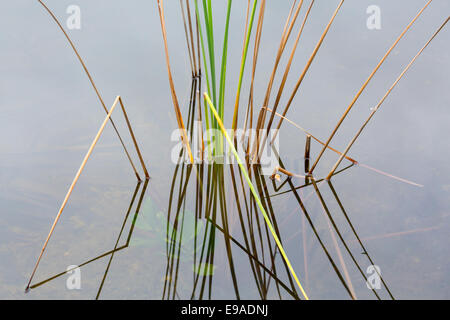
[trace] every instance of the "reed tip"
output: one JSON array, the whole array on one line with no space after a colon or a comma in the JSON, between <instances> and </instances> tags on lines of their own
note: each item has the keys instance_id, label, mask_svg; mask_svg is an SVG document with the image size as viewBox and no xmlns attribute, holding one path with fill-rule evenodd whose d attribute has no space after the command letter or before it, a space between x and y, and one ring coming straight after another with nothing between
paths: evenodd
<instances>
[{"instance_id":1,"label":"reed tip","mask_svg":"<svg viewBox=\"0 0 450 320\"><path fill-rule=\"evenodd\" d=\"M25 295L26 294L30 291L30 287L28 286L27 286L24 291Z\"/></svg>"}]
</instances>

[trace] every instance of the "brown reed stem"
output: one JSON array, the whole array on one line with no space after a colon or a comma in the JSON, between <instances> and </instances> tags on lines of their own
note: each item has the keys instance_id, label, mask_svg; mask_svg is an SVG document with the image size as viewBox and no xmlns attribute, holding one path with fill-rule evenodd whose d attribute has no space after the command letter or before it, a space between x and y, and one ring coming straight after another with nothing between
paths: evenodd
<instances>
[{"instance_id":1,"label":"brown reed stem","mask_svg":"<svg viewBox=\"0 0 450 320\"><path fill-rule=\"evenodd\" d=\"M98 90L92 77L79 53L71 39L68 35L59 21L50 9L46 5L43 1L39 0L38 1L44 8L52 18L58 26L63 33L77 57L83 68L97 96L106 114L109 114L105 104L103 99ZM138 180L141 181L141 179L132 160L130 155L120 134L112 118L110 118L110 121L113 127L113 128L117 135L135 174Z\"/></svg>"},{"instance_id":2,"label":"brown reed stem","mask_svg":"<svg viewBox=\"0 0 450 320\"><path fill-rule=\"evenodd\" d=\"M120 100L120 96L117 96L111 108L103 122L88 151L84 158L80 167L74 178L72 183L66 195L55 219L48 235L42 248L39 256L36 263L31 275L25 291L28 292L32 280L34 276L48 243L57 223L58 222L63 211L77 182L90 156L102 133L107 123L110 119L112 113Z\"/></svg>"},{"instance_id":3,"label":"brown reed stem","mask_svg":"<svg viewBox=\"0 0 450 320\"><path fill-rule=\"evenodd\" d=\"M405 183L419 187L423 187L423 185L414 182L394 175L375 168L359 162L352 158L346 155L345 159L349 160L354 165L358 165L372 171L385 176ZM306 130L291 120L285 117L284 117L278 113L276 113L277 116L281 117L285 120L293 125L297 128L304 132L305 134L310 135L314 140L323 145L325 145L326 144L314 136ZM327 146L328 149L340 155L342 154L341 152L335 149L330 146ZM270 108L267 108L267 110L273 112ZM309 174L306 175L309 176Z\"/></svg>"},{"instance_id":4,"label":"brown reed stem","mask_svg":"<svg viewBox=\"0 0 450 320\"><path fill-rule=\"evenodd\" d=\"M290 71L291 66L300 38L302 34L314 2L314 0L312 0L308 8L299 31L293 47L291 51L291 54L282 79L276 98L274 103L273 110L276 112L283 91ZM267 138L268 133L271 127L275 115L276 114L272 113L267 126L266 134L265 138ZM263 146L264 144L266 142L263 142Z\"/></svg>"},{"instance_id":5,"label":"brown reed stem","mask_svg":"<svg viewBox=\"0 0 450 320\"><path fill-rule=\"evenodd\" d=\"M307 135L306 138L305 148L304 161L304 167L305 173L308 173L309 171L310 161L310 157L311 139L311 135ZM307 175L305 179L305 184L307 184L309 183L309 179Z\"/></svg>"},{"instance_id":6,"label":"brown reed stem","mask_svg":"<svg viewBox=\"0 0 450 320\"><path fill-rule=\"evenodd\" d=\"M323 145L325 145L325 143L320 140L313 135L308 131L296 123L284 116L276 112L275 113L276 115L281 118L285 120L289 123L290 123L302 131L307 135L308 135L317 142ZM354 164L358 164L358 161L357 161L352 158L348 156L345 156L346 159L350 161ZM342 154L341 152L335 149L330 146L327 147L327 148L332 151L340 155ZM267 108L268 111L272 112L274 111L269 108Z\"/></svg>"},{"instance_id":7,"label":"brown reed stem","mask_svg":"<svg viewBox=\"0 0 450 320\"><path fill-rule=\"evenodd\" d=\"M326 149L326 148L331 141L337 131L342 123L365 89L370 81L398 43L414 23L433 0L429 0L427 3L407 26L393 44L386 53L372 72L369 77L365 82L351 102L338 122L335 128L334 128L325 145L320 152L313 165L311 168L309 173L312 174L314 170Z\"/></svg>"},{"instance_id":8,"label":"brown reed stem","mask_svg":"<svg viewBox=\"0 0 450 320\"><path fill-rule=\"evenodd\" d=\"M188 21L190 40L191 44L192 52L194 67L194 76L196 76L196 78L199 74L199 70L197 66L198 65L200 65L200 60L196 61L196 57L194 41L193 30L192 25L192 21L190 9L189 2L190 1L186 0L187 12Z\"/></svg>"},{"instance_id":9,"label":"brown reed stem","mask_svg":"<svg viewBox=\"0 0 450 320\"><path fill-rule=\"evenodd\" d=\"M128 129L132 139L137 153L147 181L150 177L146 167L141 153L139 148L130 122L126 111L121 97L119 95L119 100L123 114L127 124Z\"/></svg>"},{"instance_id":10,"label":"brown reed stem","mask_svg":"<svg viewBox=\"0 0 450 320\"><path fill-rule=\"evenodd\" d=\"M330 20L327 25L309 59L303 71L298 80L292 93L284 110L282 115L284 117L289 109L296 94L310 67L327 34L339 11L345 0L341 0ZM273 142L280 128L284 118L281 118L277 126L274 137L272 138L272 142Z\"/></svg>"},{"instance_id":11,"label":"brown reed stem","mask_svg":"<svg viewBox=\"0 0 450 320\"><path fill-rule=\"evenodd\" d=\"M161 27L164 43L166 62L171 92L174 107L178 124L179 129L181 132L181 138L185 145L191 164L195 163L193 157L191 150L189 141L183 121L176 93L172 76L169 55L168 51L167 38L166 32L164 15L163 0L157 0L160 19Z\"/></svg>"},{"instance_id":12,"label":"brown reed stem","mask_svg":"<svg viewBox=\"0 0 450 320\"><path fill-rule=\"evenodd\" d=\"M249 121L249 129L253 128L253 109L254 111L253 105L254 83L257 63L260 45L260 42L264 17L265 7L266 0L262 0L259 13L257 28L255 36L255 40L253 56L253 60L251 80L249 97L246 115L244 123L244 132L247 131L247 124ZM248 140L246 151L248 155L252 138L251 131L250 129L250 133ZM247 168L250 170L251 167L248 164ZM250 175L252 173L249 171Z\"/></svg>"},{"instance_id":13,"label":"brown reed stem","mask_svg":"<svg viewBox=\"0 0 450 320\"><path fill-rule=\"evenodd\" d=\"M291 20L292 13L295 6L296 0L293 3L287 18L282 34L273 69L270 77L265 96L262 109L262 116L258 120L256 127L256 140L253 147L253 154L255 159L259 155L259 151L260 139L259 129L262 128L265 122L266 115L266 111L264 108L268 106L271 92L276 73L283 53L287 42L290 36L291 32L299 13L303 3L303 0L300 1L297 7Z\"/></svg>"},{"instance_id":14,"label":"brown reed stem","mask_svg":"<svg viewBox=\"0 0 450 320\"><path fill-rule=\"evenodd\" d=\"M445 21L427 42L414 57L409 64L405 67L403 71L379 102L373 109L369 116L353 138L349 143L344 151L327 176L326 179L329 180L339 165L354 143L360 135L368 123L384 102L392 91L417 59L431 42L433 40L449 21L450 17L448 17Z\"/></svg>"},{"instance_id":15,"label":"brown reed stem","mask_svg":"<svg viewBox=\"0 0 450 320\"><path fill-rule=\"evenodd\" d=\"M186 22L185 14L183 4L183 0L180 0L180 6L182 13L182 18L184 29L187 47L188 50L189 60L191 68L192 77L195 77L196 72L196 68L194 68L193 57L193 55L190 44L189 39Z\"/></svg>"}]
</instances>

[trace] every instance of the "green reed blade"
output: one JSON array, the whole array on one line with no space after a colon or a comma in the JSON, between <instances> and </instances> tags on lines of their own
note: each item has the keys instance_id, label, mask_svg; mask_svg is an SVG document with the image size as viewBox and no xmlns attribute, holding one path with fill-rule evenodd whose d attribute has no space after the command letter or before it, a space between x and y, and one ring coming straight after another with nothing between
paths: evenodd
<instances>
[{"instance_id":1,"label":"green reed blade","mask_svg":"<svg viewBox=\"0 0 450 320\"><path fill-rule=\"evenodd\" d=\"M235 107L233 116L232 129L236 131L237 125L237 120L239 105L240 91L241 91L243 75L245 67L250 38L251 33L257 4L258 0L254 0L251 16L248 28L248 33L247 31L245 46L241 63L239 78L237 92L236 96Z\"/></svg>"}]
</instances>

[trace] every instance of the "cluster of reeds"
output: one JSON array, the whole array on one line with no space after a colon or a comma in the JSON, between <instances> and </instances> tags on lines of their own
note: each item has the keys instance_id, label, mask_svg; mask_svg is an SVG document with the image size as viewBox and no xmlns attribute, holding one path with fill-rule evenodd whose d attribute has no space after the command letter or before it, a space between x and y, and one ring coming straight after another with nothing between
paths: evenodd
<instances>
[{"instance_id":1,"label":"cluster of reeds","mask_svg":"<svg viewBox=\"0 0 450 320\"><path fill-rule=\"evenodd\" d=\"M181 298L202 299L214 298L214 279L218 278L222 281L228 277L222 271L228 270L236 299L245 298L249 288L242 284L243 280L237 270L243 268L241 259L237 266L235 256L247 257L257 294L262 299L276 298L283 299L299 299L308 297L282 245L288 243L294 236L282 232L282 225L299 216L293 212L287 217L280 218L275 211L272 198L288 193L294 198L303 214L302 221L306 221L339 280L352 299L357 298L349 271L338 242L342 243L345 251L358 270L363 281L367 281L367 276L359 258L353 254L336 221L339 217L333 217L319 188L325 179L316 180L312 178L300 186L295 186L292 178L280 158L280 172L285 173L286 177L280 185L276 186L276 180L262 174L261 167L257 164L252 164L251 179L244 164L241 160L237 169L232 165L186 164L180 152L179 161L175 168L170 191L166 228L166 267L162 299L177 299ZM322 206L323 215L328 223L329 234L333 240L333 249L327 245L310 215L305 203L311 194L316 194ZM328 180L328 185L340 209L341 213L370 264L375 264L356 231L332 183ZM185 267L186 257L181 254L187 247L194 247L190 260L193 266L191 286L185 284L189 281ZM186 240L183 230L187 228L195 230L194 237ZM308 270L307 263L308 249L304 238L304 270ZM394 298L384 279L380 275L387 297ZM313 186L312 192L306 197L301 195L301 189ZM372 292L377 299L381 299L381 294L372 288ZM225 133L226 141L234 148L229 135ZM352 164L336 172L335 175L351 168ZM219 276L215 271L218 264L222 272ZM338 262L333 256L332 249L337 252ZM194 207L193 217L187 217ZM304 279L308 284L309 280L306 272ZM277 193L270 193L271 185ZM212 107L213 112L218 117L217 111ZM218 236L223 237L223 241L219 241ZM193 117L189 116L188 125ZM183 289L178 285L183 282ZM208 104L213 103L207 98ZM300 232L305 234L305 228ZM286 191L278 192L281 188ZM219 126L223 125L219 119Z\"/></svg>"},{"instance_id":2,"label":"cluster of reeds","mask_svg":"<svg viewBox=\"0 0 450 320\"><path fill-rule=\"evenodd\" d=\"M294 198L302 215L303 237L307 221L334 271L351 298L357 298L339 243L340 242L365 281L367 281L364 271L350 249L320 190L321 185L326 182L345 219L370 263L374 264L356 231L330 179L355 165L359 165L376 172L416 186L420 185L362 164L346 154L392 91L424 50L448 22L448 17L413 58L379 102L343 152L330 146L332 139L374 76L400 41L433 0L428 1L400 34L360 88L325 142L287 118L287 114L324 41L344 4L344 0L340 1L326 25L298 78L281 113L277 112L280 105L293 60L305 26L313 12L314 0L293 0L282 31L275 60L259 110L254 107L254 86L267 0L247 0L241 59L232 114L231 134L227 132L224 122L226 111L225 105L229 30L234 1L228 0L220 60L216 59L215 27L212 0L180 0L180 4L192 78L187 121L185 123L173 81L167 37L163 0L157 0L171 95L180 135L184 147L180 152L172 181L167 215L166 252L167 260L163 293L165 299L177 299L181 256L187 206L194 205L193 284L191 298L212 298L216 251L218 235L222 235L228 265L236 298L242 297L239 287L239 276L234 257L237 248L247 256L258 294L263 299L271 298L271 284L279 298L309 299L301 279L308 281L306 256L306 240L304 236L305 275L299 278L285 248L286 235L281 233L280 224L272 203L272 197L288 193ZM285 120L306 134L304 174L292 172L284 166L281 157L271 143L268 144L278 156L279 166L274 168L272 177L263 176L259 159L265 147L276 116L279 121L275 129L277 134ZM52 232L93 149L108 121L113 125L137 177L142 181L110 115L119 102L147 179L148 174L120 97L115 100L112 109L108 111L96 86L77 50L60 23L42 1L38 0L53 18L63 32L83 67L107 115L84 160L63 202L33 271L27 289L37 287L59 276L63 273L34 285L31 282ZM305 205L306 198L299 192L309 186L312 193L318 196L339 261L336 263L316 228ZM244 129L255 129L256 134L239 141L234 132L238 129L243 80L250 48L253 52L247 106L241 121ZM85 263L110 255L110 260L97 296L99 296L114 253L128 245L137 215L147 186L147 181L142 191L126 245L119 247L119 240L138 191L139 182L114 249ZM195 163L191 143L198 140L200 158L222 159L227 144L239 167L217 163ZM325 178L315 177L314 171L326 150L339 154L339 159ZM271 98L276 76L281 68L282 57L295 27L298 29L273 103ZM202 128L220 130L223 135L212 144L211 137L202 135ZM310 166L311 140L322 146L319 154ZM242 241L232 235L232 227L237 224L242 234ZM235 149L241 143L246 151L245 158L241 158ZM191 180L195 180L194 201L190 202ZM203 232L196 232L200 220L206 221ZM293 178L303 178L305 183L299 186L294 185ZM351 163L346 167L336 170L344 158ZM383 284L389 297L394 297L382 277ZM206 79L206 91L203 95L202 76ZM193 135L195 123L199 126L198 136ZM269 190L270 184L277 193L271 194ZM287 178L277 187L282 175ZM377 299L381 298L378 292L372 289ZM186 156L190 164L183 161ZM255 42L250 46L252 36ZM298 19L303 10L304 16Z\"/></svg>"},{"instance_id":3,"label":"cluster of reeds","mask_svg":"<svg viewBox=\"0 0 450 320\"><path fill-rule=\"evenodd\" d=\"M222 232L236 296L240 298L231 246L232 242L248 254L250 263L261 298L266 298L270 281L266 277L274 279L280 297L280 286L293 297L309 299L283 247L281 236L271 204L265 179L261 172L258 161L264 149L275 119L279 119L275 135L279 132L285 119L306 134L305 165L305 175L289 172L282 164L274 169L272 183L276 191L287 184L290 190L282 192L293 194L313 230L314 226L297 190L306 186L312 186L322 205L340 258L341 253L337 244L336 234L365 280L365 274L353 256L332 217L319 188L319 182L328 181L329 186L355 235L359 239L330 181L334 175L354 165L359 165L389 177L417 186L421 185L392 175L360 163L347 155L349 150L364 128L394 88L423 51L448 22L448 17L406 67L360 128L345 150L341 152L332 147L330 143L346 117L377 72L403 37L433 0L429 0L405 28L378 63L344 112L328 138L324 142L286 117L289 110L321 47L344 4L344 0L340 1L331 16L290 93L281 113L277 112L280 107L293 60L305 26L311 18L315 1L293 0L282 31L274 64L259 111L254 106L254 84L266 6L266 0L247 0L240 67L235 94L231 133L227 132L224 123L224 114L232 109L225 107L227 69L228 43L230 20L235 3L231 0L227 1L221 55L216 55L215 29L212 0L180 0L186 41L193 76L189 112L188 127L192 128L195 115L205 129L219 129L223 134L211 148L210 137L188 137L182 133L185 149L180 155L180 163L175 170L174 183L180 165L182 169L179 195L176 205L175 224L183 223L188 180L192 172L197 185L195 193L196 219L206 218L208 225L197 267L211 268L213 264L216 230ZM239 166L237 173L232 165L228 166L234 191L232 203L235 203L245 244L240 243L230 235L225 176L226 166L215 163L211 165L193 164L190 143L194 139L201 140L201 160L205 155L213 158L222 156L226 141ZM256 135L246 137L246 141L237 141L234 133L239 125L242 85L252 36L254 40L248 99L242 123L243 129L255 129ZM177 244L176 240L168 249L168 279L163 298L175 298L177 278L170 275L177 273L173 258ZM344 261L340 259L341 271L328 252L318 233L314 232L336 273L351 297L356 298ZM327 176L321 179L314 176L314 171L326 150L337 153L340 157ZM275 78L282 68L281 59L295 27L298 29L273 102L271 98L275 85ZM161 21L172 96L176 96L173 87L165 27L163 0L157 0ZM200 272L196 272L192 297L203 298L207 279L211 294L212 276L204 277L198 294L196 290ZM284 284L277 276L275 258L276 253L280 254L290 284ZM322 146L319 154L310 166L310 148L311 138ZM241 159L235 149L238 143L242 143L246 152L245 158ZM292 181L293 177L305 178L305 185L296 188ZM189 154L191 165L182 164L181 159L183 152ZM343 159L347 159L351 165L336 172ZM200 96L202 76L206 79L205 93ZM278 188L274 180L281 180L280 174L288 177ZM264 251L270 252L270 268L266 265ZM266 225L259 224L258 212L262 215ZM181 114L178 103L174 100L177 116ZM167 219L171 220L172 201ZM255 238L259 240L260 250L256 248ZM383 280L389 296L393 297ZM185 132L184 126L180 125L181 132ZM263 242L263 232L268 237ZM257 15L256 29L253 27ZM221 220L221 227L218 219L219 213ZM363 244L359 242L367 255ZM373 290L376 297L381 297ZM304 15L299 19L302 10Z\"/></svg>"}]
</instances>

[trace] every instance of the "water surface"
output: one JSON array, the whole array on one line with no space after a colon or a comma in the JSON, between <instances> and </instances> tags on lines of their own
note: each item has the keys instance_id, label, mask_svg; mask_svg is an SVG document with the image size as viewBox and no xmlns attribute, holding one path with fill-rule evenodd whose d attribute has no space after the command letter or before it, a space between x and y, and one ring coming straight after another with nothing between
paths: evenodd
<instances>
[{"instance_id":1,"label":"water surface","mask_svg":"<svg viewBox=\"0 0 450 320\"><path fill-rule=\"evenodd\" d=\"M0 298L7 299L132 299L191 298L236 299L224 235L217 228L212 273L195 272L208 220L195 218L196 171L191 172L182 209L184 220L180 251L169 255L166 233L174 224L173 206L169 228L167 220L169 203L175 203L180 195L180 180L185 181L189 168L178 167L170 161L172 143L169 138L176 125L168 83L156 1L81 1L82 29L69 32L93 76L106 103L110 106L118 94L122 96L151 176L148 185L138 184L112 128L108 125L87 166L55 231L33 282L37 284L62 272L70 265L82 265L82 290L68 290L64 274L33 289L25 296L24 289L36 259L64 196L91 142L104 118L104 113L78 61L60 31L37 1L10 1L2 6L0 65L0 215ZM351 253L364 273L372 262L380 267L385 284L396 299L425 298L450 298L450 262L448 254L450 203L448 123L450 50L448 27L433 41L389 97L352 149L349 155L361 163L423 185L419 187L396 180L357 165L336 175L331 188L327 183L318 184L322 197ZM424 5L425 1L363 1L346 1L339 13L288 114L289 118L324 140L369 74L402 30ZM266 176L268 194L284 193L270 198L286 251L310 298L318 299L350 298L288 184L276 191ZM342 150L379 100L408 63L449 14L449 1L435 0L399 44L364 92L333 141L333 147ZM350 278L355 295L362 300L376 298L335 232L331 233L322 204L312 185L297 190L320 238L344 278ZM279 39L290 5L289 1L267 1L266 16L255 84L255 105L261 105L274 60ZM170 53L176 87L183 113L187 117L191 77L178 1L166 1L165 8ZM296 54L281 105L285 103L310 54L339 1L316 1ZM233 4L226 100L226 122L231 123L240 57L245 6L236 0ZM295 172L303 171L304 133L285 122L280 135L281 157L286 167ZM240 298L261 298L250 263L252 258L235 243L230 243ZM229 166L224 166L230 236L242 245L245 241L240 226ZM382 30L373 31L366 29L366 7L378 4L382 11ZM339 156L328 151L315 172L318 178L323 177ZM294 298L272 278L266 298ZM62 22L67 18L66 9L72 1L46 1ZM281 258L276 254L276 271L279 280L292 288ZM221 38L224 20L220 13L225 11L217 2L217 38ZM118 109L114 116L120 132L126 132L126 125ZM367 252L363 250L343 213L343 207ZM243 101L247 100L249 76L244 78ZM391 298L384 286L377 292L382 299ZM320 151L320 144L312 143L312 158ZM265 263L270 270L267 242L265 238ZM294 177L292 184L299 187L305 181ZM125 143L131 146L130 138L124 133ZM203 278L205 282L204 294L200 294ZM174 197L170 198L175 174ZM288 52L280 63L285 66Z\"/></svg>"}]
</instances>

